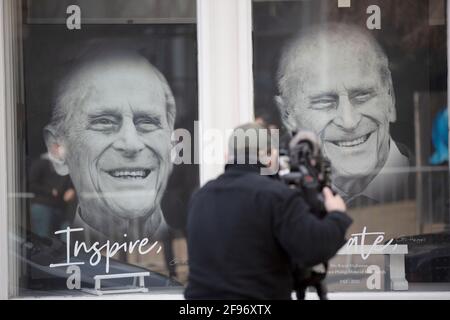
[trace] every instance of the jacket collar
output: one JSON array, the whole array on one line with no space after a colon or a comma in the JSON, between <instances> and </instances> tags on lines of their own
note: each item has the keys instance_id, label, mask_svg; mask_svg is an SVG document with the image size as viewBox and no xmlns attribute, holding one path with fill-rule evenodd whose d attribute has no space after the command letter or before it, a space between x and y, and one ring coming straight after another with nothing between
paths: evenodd
<instances>
[{"instance_id":1,"label":"jacket collar","mask_svg":"<svg viewBox=\"0 0 450 320\"><path fill-rule=\"evenodd\" d=\"M225 172L228 173L233 173L237 172L246 173L260 173L260 170L265 167L264 166L260 164L226 164L225 167Z\"/></svg>"}]
</instances>

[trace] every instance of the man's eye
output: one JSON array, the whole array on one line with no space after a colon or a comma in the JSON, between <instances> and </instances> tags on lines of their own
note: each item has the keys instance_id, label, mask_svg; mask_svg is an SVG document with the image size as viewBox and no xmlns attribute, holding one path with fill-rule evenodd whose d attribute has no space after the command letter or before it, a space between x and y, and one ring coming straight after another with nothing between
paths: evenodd
<instances>
[{"instance_id":1,"label":"man's eye","mask_svg":"<svg viewBox=\"0 0 450 320\"><path fill-rule=\"evenodd\" d=\"M111 120L107 119L101 119L93 121L93 124L108 125L113 124L113 122Z\"/></svg>"},{"instance_id":2,"label":"man's eye","mask_svg":"<svg viewBox=\"0 0 450 320\"><path fill-rule=\"evenodd\" d=\"M92 119L90 122L90 128L94 130L98 130L100 131L105 130L109 130L113 129L116 125L118 125L116 120L108 118L95 118L97 119Z\"/></svg>"},{"instance_id":3,"label":"man's eye","mask_svg":"<svg viewBox=\"0 0 450 320\"><path fill-rule=\"evenodd\" d=\"M373 96L373 94L371 93L366 93L362 94L359 94L351 98L354 103L360 104L366 102L372 98Z\"/></svg>"},{"instance_id":4,"label":"man's eye","mask_svg":"<svg viewBox=\"0 0 450 320\"><path fill-rule=\"evenodd\" d=\"M317 110L324 110L334 108L336 108L336 102L335 100L327 99L323 99L321 100L312 101L311 104L311 108Z\"/></svg>"},{"instance_id":5,"label":"man's eye","mask_svg":"<svg viewBox=\"0 0 450 320\"><path fill-rule=\"evenodd\" d=\"M146 132L150 132L156 130L160 128L160 123L158 120L148 119L144 119L136 121L135 126L136 124L137 129Z\"/></svg>"}]
</instances>

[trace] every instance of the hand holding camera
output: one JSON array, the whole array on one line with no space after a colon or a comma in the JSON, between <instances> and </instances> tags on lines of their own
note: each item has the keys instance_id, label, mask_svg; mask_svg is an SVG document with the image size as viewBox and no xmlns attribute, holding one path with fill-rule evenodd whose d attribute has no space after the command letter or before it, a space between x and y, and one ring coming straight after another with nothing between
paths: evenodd
<instances>
[{"instance_id":1,"label":"hand holding camera","mask_svg":"<svg viewBox=\"0 0 450 320\"><path fill-rule=\"evenodd\" d=\"M321 219L328 213L334 211L346 212L346 206L341 196L333 192L331 186L331 164L322 154L319 141L317 137L314 133L307 131L300 131L293 136L289 143L289 151L280 152L284 157L279 175L281 180L291 187L299 189L311 209L311 212ZM327 300L327 289L323 281L325 279L328 267L328 262L324 261L321 265L325 271L317 271L312 268L304 269L294 264L294 275L297 299L303 300L308 287L315 287L317 294L321 300Z\"/></svg>"},{"instance_id":2,"label":"hand holding camera","mask_svg":"<svg viewBox=\"0 0 450 320\"><path fill-rule=\"evenodd\" d=\"M332 191L329 187L324 187L322 192L324 197L324 202L325 208L327 212L336 211L346 212L346 206L342 198L339 194L334 195Z\"/></svg>"}]
</instances>

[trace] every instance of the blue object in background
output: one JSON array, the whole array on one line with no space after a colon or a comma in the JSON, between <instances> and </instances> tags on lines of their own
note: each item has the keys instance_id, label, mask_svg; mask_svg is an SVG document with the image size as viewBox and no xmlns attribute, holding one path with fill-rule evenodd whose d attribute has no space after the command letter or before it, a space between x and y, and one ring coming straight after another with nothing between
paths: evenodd
<instances>
[{"instance_id":1,"label":"blue object in background","mask_svg":"<svg viewBox=\"0 0 450 320\"><path fill-rule=\"evenodd\" d=\"M433 122L432 133L432 142L435 150L431 157L430 156L429 163L432 165L438 165L444 163L448 161L448 125L448 111L447 107L437 114Z\"/></svg>"}]
</instances>

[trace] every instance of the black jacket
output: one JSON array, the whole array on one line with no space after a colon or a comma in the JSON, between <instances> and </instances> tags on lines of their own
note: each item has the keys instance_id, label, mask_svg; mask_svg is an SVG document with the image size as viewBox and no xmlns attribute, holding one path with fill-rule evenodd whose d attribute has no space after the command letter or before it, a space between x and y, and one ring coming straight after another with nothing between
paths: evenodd
<instances>
[{"instance_id":1,"label":"black jacket","mask_svg":"<svg viewBox=\"0 0 450 320\"><path fill-rule=\"evenodd\" d=\"M29 191L34 193L33 203L43 204L55 208L64 209L66 205L63 199L63 194L69 189L74 187L69 176L62 176L57 173L49 159L39 158L32 163L29 173ZM53 188L57 191L59 195L55 196L52 193Z\"/></svg>"},{"instance_id":2,"label":"black jacket","mask_svg":"<svg viewBox=\"0 0 450 320\"><path fill-rule=\"evenodd\" d=\"M331 212L321 221L313 215L297 190L291 189L281 182L259 174L259 168L255 166L235 165L228 165L224 174L207 184L193 195L189 205L187 232L189 260L189 279L185 294L186 299L290 299L293 288L293 282L291 268L293 262L300 266L310 267L331 258L345 242L345 233L352 221L345 213Z\"/></svg>"}]
</instances>

